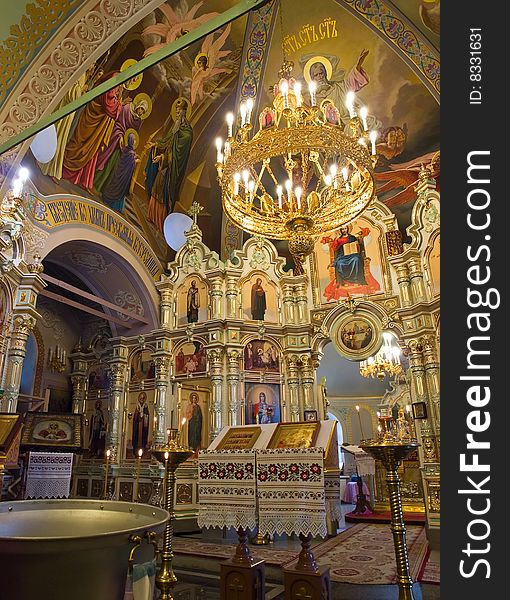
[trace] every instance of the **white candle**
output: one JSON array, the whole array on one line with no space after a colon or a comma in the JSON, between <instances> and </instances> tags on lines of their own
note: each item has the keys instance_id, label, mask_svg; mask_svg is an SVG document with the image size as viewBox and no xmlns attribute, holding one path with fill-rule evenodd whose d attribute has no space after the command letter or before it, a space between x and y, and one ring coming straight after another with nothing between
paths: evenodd
<instances>
[{"instance_id":1,"label":"white candle","mask_svg":"<svg viewBox=\"0 0 510 600\"><path fill-rule=\"evenodd\" d=\"M253 202L254 193L255 187L255 182L252 180L250 180L248 184L248 189L250 197L250 201Z\"/></svg>"},{"instance_id":2,"label":"white candle","mask_svg":"<svg viewBox=\"0 0 510 600\"><path fill-rule=\"evenodd\" d=\"M324 181L325 183L328 187L332 185L332 177L329 175L325 175L324 177Z\"/></svg>"},{"instance_id":3,"label":"white candle","mask_svg":"<svg viewBox=\"0 0 510 600\"><path fill-rule=\"evenodd\" d=\"M254 103L252 98L249 98L246 103L247 112L247 116L246 117L247 123L250 123L251 119L251 115L253 108Z\"/></svg>"},{"instance_id":4,"label":"white candle","mask_svg":"<svg viewBox=\"0 0 510 600\"><path fill-rule=\"evenodd\" d=\"M228 128L228 137L232 137L233 131L233 127L234 117L233 113L229 112L226 116L226 120Z\"/></svg>"},{"instance_id":5,"label":"white candle","mask_svg":"<svg viewBox=\"0 0 510 600\"><path fill-rule=\"evenodd\" d=\"M242 171L242 177L245 189L246 190L248 186L249 176L249 171L245 169L245 170Z\"/></svg>"},{"instance_id":6,"label":"white candle","mask_svg":"<svg viewBox=\"0 0 510 600\"><path fill-rule=\"evenodd\" d=\"M287 193L287 199L290 207L291 190L292 186L292 184L290 180L289 180L288 179L285 183L285 185Z\"/></svg>"},{"instance_id":7,"label":"white candle","mask_svg":"<svg viewBox=\"0 0 510 600\"><path fill-rule=\"evenodd\" d=\"M13 182L12 187L12 191L13 195L15 198L19 198L21 196L23 188L23 184L21 180L16 178Z\"/></svg>"},{"instance_id":8,"label":"white candle","mask_svg":"<svg viewBox=\"0 0 510 600\"><path fill-rule=\"evenodd\" d=\"M377 131L373 130L374 131L371 131L369 135L371 143L372 149L372 155L375 155L376 153L376 147Z\"/></svg>"},{"instance_id":9,"label":"white candle","mask_svg":"<svg viewBox=\"0 0 510 600\"><path fill-rule=\"evenodd\" d=\"M346 98L346 106L349 112L350 118L352 118L356 116L356 114L354 108L354 104L355 94L352 90L347 93Z\"/></svg>"},{"instance_id":10,"label":"white candle","mask_svg":"<svg viewBox=\"0 0 510 600\"><path fill-rule=\"evenodd\" d=\"M301 199L302 191L301 187L296 187L294 191L296 197L297 203L297 209L300 210L301 210Z\"/></svg>"},{"instance_id":11,"label":"white candle","mask_svg":"<svg viewBox=\"0 0 510 600\"><path fill-rule=\"evenodd\" d=\"M330 172L332 179L334 189L337 189L337 166L336 164L332 164L330 167Z\"/></svg>"},{"instance_id":12,"label":"white candle","mask_svg":"<svg viewBox=\"0 0 510 600\"><path fill-rule=\"evenodd\" d=\"M368 113L368 109L366 106L362 106L360 110L360 116L362 120L364 130L366 131L368 129L367 120Z\"/></svg>"},{"instance_id":13,"label":"white candle","mask_svg":"<svg viewBox=\"0 0 510 600\"><path fill-rule=\"evenodd\" d=\"M235 173L233 177L234 185L234 195L236 195L236 197L239 193L239 185L240 179L241 177L239 173Z\"/></svg>"},{"instance_id":14,"label":"white candle","mask_svg":"<svg viewBox=\"0 0 510 600\"><path fill-rule=\"evenodd\" d=\"M18 171L18 177L22 183L23 182L24 182L28 179L29 173L28 169L24 167L21 167Z\"/></svg>"},{"instance_id":15,"label":"white candle","mask_svg":"<svg viewBox=\"0 0 510 600\"><path fill-rule=\"evenodd\" d=\"M296 97L296 102L298 107L301 107L302 103L301 90L301 84L300 82L296 82L294 86L294 90Z\"/></svg>"},{"instance_id":16,"label":"white candle","mask_svg":"<svg viewBox=\"0 0 510 600\"><path fill-rule=\"evenodd\" d=\"M224 157L225 161L230 155L231 151L231 146L229 142L227 141L225 141L224 148Z\"/></svg>"},{"instance_id":17,"label":"white candle","mask_svg":"<svg viewBox=\"0 0 510 600\"><path fill-rule=\"evenodd\" d=\"M289 107L288 94L288 85L287 81L284 80L281 84L280 86L280 90L282 94L284 101L284 108L288 108Z\"/></svg>"},{"instance_id":18,"label":"white candle","mask_svg":"<svg viewBox=\"0 0 510 600\"><path fill-rule=\"evenodd\" d=\"M247 108L245 103L243 101L240 105L241 125L242 126L244 126L246 121Z\"/></svg>"},{"instance_id":19,"label":"white candle","mask_svg":"<svg viewBox=\"0 0 510 600\"><path fill-rule=\"evenodd\" d=\"M217 153L217 161L218 163L222 162L220 159L220 158L222 154L222 147L223 143L222 139L223 138L217 137L215 141L216 145Z\"/></svg>"},{"instance_id":20,"label":"white candle","mask_svg":"<svg viewBox=\"0 0 510 600\"><path fill-rule=\"evenodd\" d=\"M342 175L345 183L348 179L348 171L347 167L343 167L342 170Z\"/></svg>"},{"instance_id":21,"label":"white candle","mask_svg":"<svg viewBox=\"0 0 510 600\"><path fill-rule=\"evenodd\" d=\"M282 186L280 185L278 185L276 189L276 191L278 198L278 205L281 210L282 206Z\"/></svg>"},{"instance_id":22,"label":"white candle","mask_svg":"<svg viewBox=\"0 0 510 600\"><path fill-rule=\"evenodd\" d=\"M312 107L316 106L316 84L314 81L310 81L309 86L310 99L311 105Z\"/></svg>"}]
</instances>

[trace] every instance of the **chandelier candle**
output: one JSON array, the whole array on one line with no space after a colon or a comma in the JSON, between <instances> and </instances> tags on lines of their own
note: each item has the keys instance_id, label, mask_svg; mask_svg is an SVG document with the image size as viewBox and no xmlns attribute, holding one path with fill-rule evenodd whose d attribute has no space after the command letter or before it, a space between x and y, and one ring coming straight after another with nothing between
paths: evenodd
<instances>
[{"instance_id":1,"label":"chandelier candle","mask_svg":"<svg viewBox=\"0 0 510 600\"><path fill-rule=\"evenodd\" d=\"M356 117L356 113L354 108L355 94L351 89L346 95L346 106L349 112L349 115L351 119Z\"/></svg>"}]
</instances>

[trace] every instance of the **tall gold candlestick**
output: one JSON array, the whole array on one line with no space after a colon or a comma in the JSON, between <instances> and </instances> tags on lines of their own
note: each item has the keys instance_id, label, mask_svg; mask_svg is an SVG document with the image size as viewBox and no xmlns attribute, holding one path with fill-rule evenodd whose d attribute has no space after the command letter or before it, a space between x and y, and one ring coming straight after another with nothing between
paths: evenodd
<instances>
[{"instance_id":1,"label":"tall gold candlestick","mask_svg":"<svg viewBox=\"0 0 510 600\"><path fill-rule=\"evenodd\" d=\"M152 448L152 453L155 458L165 466L165 485L164 504L165 508L170 514L170 518L166 525L162 547L161 556L161 565L155 579L156 586L161 592L159 600L174 600L171 591L177 580L172 566L173 556L173 531L175 516L175 490L176 476L175 472L178 466L193 454L193 449L181 446L178 442L177 436L178 432L176 429L171 429L169 435L168 444L161 446L156 446Z\"/></svg>"},{"instance_id":2,"label":"tall gold candlestick","mask_svg":"<svg viewBox=\"0 0 510 600\"><path fill-rule=\"evenodd\" d=\"M138 502L139 482L140 473L141 467L141 460L143 453L143 449L140 448L138 451L138 455L136 469L136 478L135 482L134 499L133 497L134 502Z\"/></svg>"},{"instance_id":3,"label":"tall gold candlestick","mask_svg":"<svg viewBox=\"0 0 510 600\"><path fill-rule=\"evenodd\" d=\"M362 426L362 423L360 413L360 407L361 406L357 405L355 407L357 411L360 428L361 436L361 440L364 440L365 438Z\"/></svg>"},{"instance_id":4,"label":"tall gold candlestick","mask_svg":"<svg viewBox=\"0 0 510 600\"><path fill-rule=\"evenodd\" d=\"M397 570L397 579L399 590L398 600L414 600L413 589L413 582L410 571L406 538L406 529L403 518L400 483L398 468L403 460L418 447L416 442L404 442L377 440L370 440L363 445L362 449L376 459L381 461L386 471L386 480L390 502L391 522Z\"/></svg>"},{"instance_id":5,"label":"tall gold candlestick","mask_svg":"<svg viewBox=\"0 0 510 600\"><path fill-rule=\"evenodd\" d=\"M106 453L105 473L104 484L103 495L103 499L106 499L107 494L108 478L109 466L109 462L111 451L112 450L108 449L107 448Z\"/></svg>"}]
</instances>

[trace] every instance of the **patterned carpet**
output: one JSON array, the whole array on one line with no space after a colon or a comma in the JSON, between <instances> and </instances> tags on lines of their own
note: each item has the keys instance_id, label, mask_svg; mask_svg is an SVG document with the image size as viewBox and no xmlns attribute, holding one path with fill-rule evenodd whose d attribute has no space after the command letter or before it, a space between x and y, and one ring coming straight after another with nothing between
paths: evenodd
<instances>
[{"instance_id":1,"label":"patterned carpet","mask_svg":"<svg viewBox=\"0 0 510 600\"><path fill-rule=\"evenodd\" d=\"M392 534L388 525L368 524L357 524L337 536L326 541L313 548L314 554L319 564L330 566L331 581L346 583L380 585L397 583L397 576ZM428 545L424 526L407 526L407 541L411 576L415 582L423 569L425 561L428 556ZM290 566L292 562L284 566Z\"/></svg>"},{"instance_id":2,"label":"patterned carpet","mask_svg":"<svg viewBox=\"0 0 510 600\"><path fill-rule=\"evenodd\" d=\"M202 541L198 539L174 537L173 544L173 550L176 555L183 555L185 554L223 559L231 558L234 554L236 545L232 544L216 544ZM250 553L257 559L262 559L272 565L281 566L296 559L298 553L296 551L282 550L275 549L273 545L265 546L254 546L250 544Z\"/></svg>"},{"instance_id":3,"label":"patterned carpet","mask_svg":"<svg viewBox=\"0 0 510 600\"><path fill-rule=\"evenodd\" d=\"M328 539L311 547L319 565L329 566L332 581L342 583L378 585L395 584L397 579L392 533L388 525L362 523L354 525L333 538ZM425 583L439 583L439 564L429 560L429 550L424 526L407 526L407 541L411 574L414 581L421 581ZM221 559L231 558L235 551L235 544L216 544L192 538L175 537L173 544L175 555L191 555ZM268 564L281 567L290 567L297 559L298 551L275 549L273 545L265 546L250 546L250 551L255 558L265 560Z\"/></svg>"}]
</instances>

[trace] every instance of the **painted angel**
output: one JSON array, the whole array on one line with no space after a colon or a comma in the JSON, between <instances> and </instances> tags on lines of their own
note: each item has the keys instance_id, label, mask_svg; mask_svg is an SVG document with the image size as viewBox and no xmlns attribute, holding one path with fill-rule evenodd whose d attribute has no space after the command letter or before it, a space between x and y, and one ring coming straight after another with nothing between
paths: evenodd
<instances>
[{"instance_id":1,"label":"painted angel","mask_svg":"<svg viewBox=\"0 0 510 600\"><path fill-rule=\"evenodd\" d=\"M435 179L436 183L436 189L439 189L440 165L440 158L438 152L433 152L406 163L391 165L391 171L375 172L375 178L377 185L377 192L379 197L383 196L382 201L390 208L403 205L415 201L417 197L416 186L419 180L424 164L427 165L428 172L431 179ZM394 190L398 190L392 196L385 194Z\"/></svg>"},{"instance_id":2,"label":"painted angel","mask_svg":"<svg viewBox=\"0 0 510 600\"><path fill-rule=\"evenodd\" d=\"M189 10L186 0L182 0L179 7L175 10L166 3L162 4L159 8L166 19L166 23L156 23L148 26L143 30L142 35L156 35L160 37L161 41L147 48L144 52L144 57L149 55L157 51L168 44L219 14L218 12L206 13L197 17L195 16L198 10L202 6L203 1L198 2Z\"/></svg>"},{"instance_id":3,"label":"painted angel","mask_svg":"<svg viewBox=\"0 0 510 600\"><path fill-rule=\"evenodd\" d=\"M232 50L220 50L226 41L231 29L231 25L229 23L218 38L214 40L214 33L208 35L203 42L200 52L195 59L195 65L192 70L191 97L191 103L193 107L205 94L204 87L207 82L220 73L228 73L233 72L231 68L222 67L216 66L220 60L230 54Z\"/></svg>"}]
</instances>

